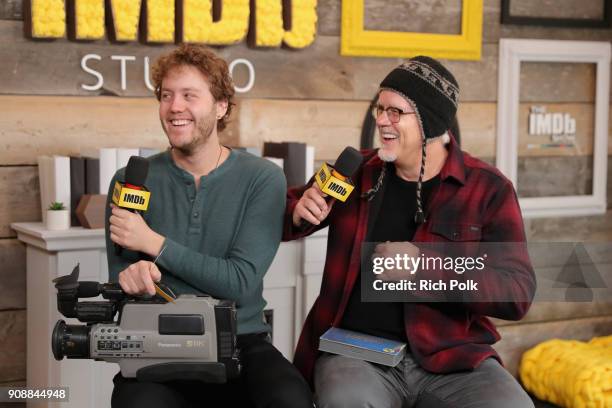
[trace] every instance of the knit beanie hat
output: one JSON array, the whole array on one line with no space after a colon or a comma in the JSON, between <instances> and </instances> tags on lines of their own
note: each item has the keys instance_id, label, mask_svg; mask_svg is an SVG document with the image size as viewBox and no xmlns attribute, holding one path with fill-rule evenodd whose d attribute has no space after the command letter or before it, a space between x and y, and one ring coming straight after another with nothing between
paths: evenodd
<instances>
[{"instance_id":1,"label":"knit beanie hat","mask_svg":"<svg viewBox=\"0 0 612 408\"><path fill-rule=\"evenodd\" d=\"M405 62L390 72L380 84L380 90L391 90L403 96L410 103L417 113L420 120L423 134L425 138L434 138L442 135L450 128L456 113L459 94L459 86L453 75L437 61L429 57L423 56L417 56Z\"/></svg>"},{"instance_id":2,"label":"knit beanie hat","mask_svg":"<svg viewBox=\"0 0 612 408\"><path fill-rule=\"evenodd\" d=\"M422 148L422 159L420 173L417 185L417 211L415 215L415 223L420 224L425 221L421 196L422 184L426 158L426 143L445 134L452 124L456 114L459 94L459 85L454 77L441 63L434 59L426 56L418 56L408 60L390 72L383 80L380 85L380 91L389 90L399 94L407 100L415 111L420 126L423 139ZM382 181L380 177L376 185L380 186ZM385 172L380 173L383 178Z\"/></svg>"}]
</instances>

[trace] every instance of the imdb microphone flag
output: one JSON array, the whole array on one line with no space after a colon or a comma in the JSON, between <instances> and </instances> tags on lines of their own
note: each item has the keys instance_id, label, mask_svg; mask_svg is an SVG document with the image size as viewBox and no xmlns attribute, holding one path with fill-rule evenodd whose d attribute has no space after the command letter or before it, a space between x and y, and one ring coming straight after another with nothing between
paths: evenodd
<instances>
[{"instance_id":1,"label":"imdb microphone flag","mask_svg":"<svg viewBox=\"0 0 612 408\"><path fill-rule=\"evenodd\" d=\"M146 211L148 207L150 199L150 192L142 189L135 189L127 187L118 182L116 182L114 187L112 199L114 204L122 208L131 209L142 211Z\"/></svg>"},{"instance_id":2,"label":"imdb microphone flag","mask_svg":"<svg viewBox=\"0 0 612 408\"><path fill-rule=\"evenodd\" d=\"M328 195L343 202L345 202L348 197L354 189L354 186L348 182L337 177L333 173L333 172L325 162L315 176L315 181L323 192Z\"/></svg>"}]
</instances>

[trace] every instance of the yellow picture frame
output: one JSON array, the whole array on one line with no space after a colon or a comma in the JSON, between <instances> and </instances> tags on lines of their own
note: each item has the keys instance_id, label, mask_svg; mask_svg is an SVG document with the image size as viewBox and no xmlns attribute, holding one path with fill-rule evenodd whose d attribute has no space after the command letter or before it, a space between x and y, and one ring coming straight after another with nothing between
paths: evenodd
<instances>
[{"instance_id":1,"label":"yellow picture frame","mask_svg":"<svg viewBox=\"0 0 612 408\"><path fill-rule=\"evenodd\" d=\"M483 8L483 0L463 0L461 22L462 31L459 35L370 30L364 30L364 0L342 0L341 47L341 56L395 57L404 58L420 55L427 55L435 58L465 60L477 60L481 59Z\"/></svg>"}]
</instances>

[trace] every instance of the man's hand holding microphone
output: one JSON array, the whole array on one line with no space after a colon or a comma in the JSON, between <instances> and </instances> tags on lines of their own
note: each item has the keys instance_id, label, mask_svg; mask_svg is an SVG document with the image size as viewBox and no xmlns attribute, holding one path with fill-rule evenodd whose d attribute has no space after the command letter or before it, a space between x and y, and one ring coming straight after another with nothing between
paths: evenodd
<instances>
[{"instance_id":1,"label":"man's hand holding microphone","mask_svg":"<svg viewBox=\"0 0 612 408\"><path fill-rule=\"evenodd\" d=\"M335 201L338 200L345 201L351 193L354 188L350 181L350 177L354 174L359 167L362 161L362 156L360 152L350 146L345 148L337 159L332 169L324 163L321 168L315 175L315 181L312 186L306 189L294 209L292 217L293 224L297 227L305 228L311 225L319 225L329 214Z\"/></svg>"},{"instance_id":2,"label":"man's hand holding microphone","mask_svg":"<svg viewBox=\"0 0 612 408\"><path fill-rule=\"evenodd\" d=\"M123 248L134 251L142 252L152 257L157 257L161 252L165 238L151 229L144 220L139 211L147 211L149 194L143 190L145 181L148 171L148 162L143 158L132 155L126 168L124 184L117 183L113 194L112 214L109 219L110 239L116 244L116 253L120 254ZM156 295L155 282L161 281L161 273L154 262L142 260L131 265L119 273L119 284L126 293L132 295L141 295L145 294ZM124 203L134 203L133 205Z\"/></svg>"}]
</instances>

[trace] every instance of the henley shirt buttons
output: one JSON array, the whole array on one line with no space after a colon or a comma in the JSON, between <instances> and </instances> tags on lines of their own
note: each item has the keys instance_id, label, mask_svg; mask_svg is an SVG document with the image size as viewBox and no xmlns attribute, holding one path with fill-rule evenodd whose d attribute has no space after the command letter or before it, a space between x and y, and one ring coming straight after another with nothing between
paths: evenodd
<instances>
[{"instance_id":1,"label":"henley shirt buttons","mask_svg":"<svg viewBox=\"0 0 612 408\"><path fill-rule=\"evenodd\" d=\"M198 218L199 214L200 213L196 212L194 214L194 218Z\"/></svg>"}]
</instances>

